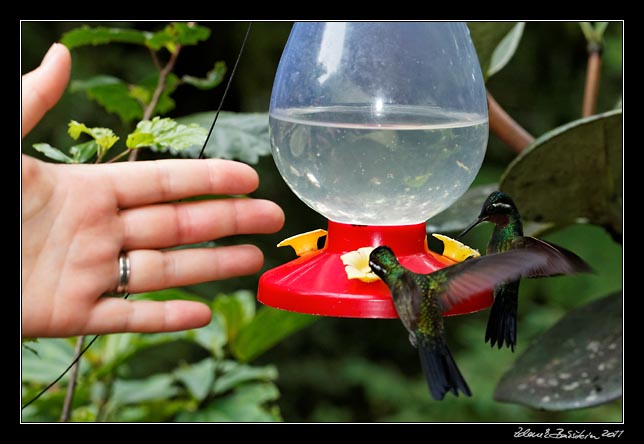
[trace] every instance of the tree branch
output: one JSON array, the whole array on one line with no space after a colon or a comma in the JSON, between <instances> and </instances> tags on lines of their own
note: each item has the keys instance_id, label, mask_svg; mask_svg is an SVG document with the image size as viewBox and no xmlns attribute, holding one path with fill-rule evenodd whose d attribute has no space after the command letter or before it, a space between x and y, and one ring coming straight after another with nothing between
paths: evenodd
<instances>
[{"instance_id":1,"label":"tree branch","mask_svg":"<svg viewBox=\"0 0 644 444\"><path fill-rule=\"evenodd\" d=\"M162 93L165 88L167 77L174 67L175 64L181 49L181 45L177 45L175 51L171 53L170 58L165 66L160 70L157 85L149 104L144 110L142 120L149 120L152 116ZM129 155L128 161L135 161L138 155L138 150L132 150ZM152 58L155 60L155 65L160 66L156 56Z\"/></svg>"},{"instance_id":2,"label":"tree branch","mask_svg":"<svg viewBox=\"0 0 644 444\"><path fill-rule=\"evenodd\" d=\"M70 378L67 388L66 394L60 419L60 422L67 422L71 415L71 408L73 401L78 374L79 372L80 360L77 360L71 369ZM84 336L80 335L77 339L74 352L74 359L77 359L82 350L84 341Z\"/></svg>"},{"instance_id":3,"label":"tree branch","mask_svg":"<svg viewBox=\"0 0 644 444\"><path fill-rule=\"evenodd\" d=\"M534 141L534 137L530 134L513 119L496 101L489 91L487 91L488 106L489 122L490 130L513 150L518 153L522 151L527 146Z\"/></svg>"},{"instance_id":4,"label":"tree branch","mask_svg":"<svg viewBox=\"0 0 644 444\"><path fill-rule=\"evenodd\" d=\"M601 49L594 45L589 44L588 51L588 59L582 109L582 117L587 117L595 114L596 110L596 104L598 95L601 67Z\"/></svg>"}]
</instances>

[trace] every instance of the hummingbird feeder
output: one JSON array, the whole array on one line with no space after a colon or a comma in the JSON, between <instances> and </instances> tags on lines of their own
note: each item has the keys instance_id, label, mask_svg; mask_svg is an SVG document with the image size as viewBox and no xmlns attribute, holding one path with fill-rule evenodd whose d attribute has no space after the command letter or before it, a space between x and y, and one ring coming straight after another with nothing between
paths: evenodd
<instances>
[{"instance_id":1,"label":"hummingbird feeder","mask_svg":"<svg viewBox=\"0 0 644 444\"><path fill-rule=\"evenodd\" d=\"M486 92L477 56L466 24L451 22L306 22L294 24L276 73L269 110L269 128L273 158L285 182L302 201L329 220L326 242L322 249L311 248L298 252L299 258L263 273L259 281L258 298L260 302L279 309L325 316L369 318L397 318L388 287L382 281L366 282L348 277L342 256L365 247L390 246L403 266L419 273L429 273L455 262L427 248L426 220L447 208L469 188L479 170L486 151L488 128ZM467 303L456 306L447 315L464 314L490 307L493 293L486 289ZM313 242L325 232L320 231L309 234Z\"/></svg>"}]
</instances>

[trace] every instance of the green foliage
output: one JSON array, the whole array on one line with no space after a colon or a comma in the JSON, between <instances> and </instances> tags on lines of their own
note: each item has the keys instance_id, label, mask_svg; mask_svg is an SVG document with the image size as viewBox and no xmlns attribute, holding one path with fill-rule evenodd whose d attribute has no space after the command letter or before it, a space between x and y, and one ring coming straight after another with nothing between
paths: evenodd
<instances>
[{"instance_id":1,"label":"green foliage","mask_svg":"<svg viewBox=\"0 0 644 444\"><path fill-rule=\"evenodd\" d=\"M148 147L155 151L162 152L170 150L172 152L178 152L194 145L203 145L207 134L206 130L202 127L196 124L192 124L186 125L178 123L172 119L156 117L151 120L145 120L138 123L135 131L130 134L127 139L126 145L128 149L135 149L143 147Z\"/></svg>"},{"instance_id":2,"label":"green foliage","mask_svg":"<svg viewBox=\"0 0 644 444\"><path fill-rule=\"evenodd\" d=\"M529 346L508 371L504 374L495 391L495 400L517 403L546 410L565 410L573 408L583 408L601 404L619 398L622 393L622 314L623 310L622 293L618 292L575 309L567 314L535 342Z\"/></svg>"},{"instance_id":3,"label":"green foliage","mask_svg":"<svg viewBox=\"0 0 644 444\"><path fill-rule=\"evenodd\" d=\"M220 112L215 129L212 133L204 152L204 156L210 158L236 159L251 164L256 164L261 156L265 156L271 153L268 130L268 113L246 113ZM215 115L214 111L213 112L199 113L180 118L178 121L187 124L195 123L209 129ZM198 157L201 150L201 145L194 145L181 153L182 156L194 158Z\"/></svg>"},{"instance_id":4,"label":"green foliage","mask_svg":"<svg viewBox=\"0 0 644 444\"><path fill-rule=\"evenodd\" d=\"M581 221L592 223L606 228L616 241L621 242L622 220L622 110L616 110L575 121L555 129L538 138L511 163L501 179L500 189L512 196L525 219L540 222L551 222L560 226Z\"/></svg>"},{"instance_id":5,"label":"green foliage","mask_svg":"<svg viewBox=\"0 0 644 444\"><path fill-rule=\"evenodd\" d=\"M72 80L70 87L70 92L77 92L82 91L86 92L87 97L95 101L105 108L106 111L117 114L122 120L128 122L142 117L143 113L141 105L143 91L147 92L147 90L140 86L134 86L130 87L126 82L112 76L104 75L99 75L86 80Z\"/></svg>"},{"instance_id":6,"label":"green foliage","mask_svg":"<svg viewBox=\"0 0 644 444\"><path fill-rule=\"evenodd\" d=\"M199 78L188 75L184 75L181 80L186 83L203 90L211 89L217 86L222 82L227 69L225 62L221 61L217 61L212 70L208 71L205 78Z\"/></svg>"},{"instance_id":7,"label":"green foliage","mask_svg":"<svg viewBox=\"0 0 644 444\"><path fill-rule=\"evenodd\" d=\"M479 59L483 76L485 80L502 69L508 62L516 50L519 41L523 32L524 24L520 22L515 24L511 22L468 22L468 28Z\"/></svg>"},{"instance_id":8,"label":"green foliage","mask_svg":"<svg viewBox=\"0 0 644 444\"><path fill-rule=\"evenodd\" d=\"M99 340L81 360L81 377L79 382L83 390L77 393L75 408L79 413L72 419L95 421L243 421L281 421L279 410L273 402L279 398L279 391L274 383L278 376L277 369L273 365L253 366L236 362L226 350L231 348L235 340L255 319L255 296L247 291L239 291L229 295L218 295L212 302L213 320L208 326L195 330L161 334L129 334L109 335ZM54 379L73 357L72 341L63 339L42 339L33 345L39 355L23 350L23 391L25 398L33 396L40 387ZM51 401L58 398L59 389L43 395L42 401L34 404L23 411L23 421L56 420L55 411L51 412ZM163 300L176 299L204 301L201 297L176 289L161 292L139 295L133 299ZM169 354L172 359L160 367L158 357L152 367L145 364L151 357ZM288 312L283 319L289 324L289 315L298 316ZM263 343L261 352L270 347ZM296 331L291 322L290 333ZM255 357L261 351L254 350Z\"/></svg>"}]
</instances>

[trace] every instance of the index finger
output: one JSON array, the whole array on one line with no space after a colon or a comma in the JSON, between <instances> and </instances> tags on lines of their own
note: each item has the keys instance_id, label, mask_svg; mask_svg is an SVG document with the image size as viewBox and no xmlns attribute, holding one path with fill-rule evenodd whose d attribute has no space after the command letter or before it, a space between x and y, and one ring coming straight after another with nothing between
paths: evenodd
<instances>
[{"instance_id":1,"label":"index finger","mask_svg":"<svg viewBox=\"0 0 644 444\"><path fill-rule=\"evenodd\" d=\"M127 162L109 165L109 173L119 208L125 208L169 201L206 194L226 195L231 194L245 194L254 191L260 182L256 171L246 164L234 161L218 159L168 159L153 161Z\"/></svg>"}]
</instances>

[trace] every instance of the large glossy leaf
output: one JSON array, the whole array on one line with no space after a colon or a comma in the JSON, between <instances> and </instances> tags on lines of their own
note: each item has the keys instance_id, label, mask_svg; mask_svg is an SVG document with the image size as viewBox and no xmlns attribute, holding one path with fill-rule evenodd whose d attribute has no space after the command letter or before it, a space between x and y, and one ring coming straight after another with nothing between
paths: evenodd
<instances>
[{"instance_id":1,"label":"large glossy leaf","mask_svg":"<svg viewBox=\"0 0 644 444\"><path fill-rule=\"evenodd\" d=\"M246 326L242 329L237 337L232 344L232 352L236 358L243 362L251 361L275 345L284 338L307 326L318 319L314 316L279 310L268 307L263 307L258 312L254 319Z\"/></svg>"},{"instance_id":2,"label":"large glossy leaf","mask_svg":"<svg viewBox=\"0 0 644 444\"><path fill-rule=\"evenodd\" d=\"M478 216L481 210L483 203L490 193L498 189L498 184L487 184L471 188L449 207L442 212L428 220L426 225L427 233L460 232L472 223Z\"/></svg>"},{"instance_id":3,"label":"large glossy leaf","mask_svg":"<svg viewBox=\"0 0 644 444\"><path fill-rule=\"evenodd\" d=\"M589 222L606 228L617 241L621 239L622 223L622 110L615 110L606 113L578 120L553 130L543 135L522 152L508 167L501 179L500 189L512 196L524 219L540 222L550 222L561 225L579 222Z\"/></svg>"},{"instance_id":4,"label":"large glossy leaf","mask_svg":"<svg viewBox=\"0 0 644 444\"><path fill-rule=\"evenodd\" d=\"M52 146L46 143L37 143L33 145L34 149L42 153L47 157L54 160L61 162L68 163L72 163L75 161L70 157L68 156L59 149Z\"/></svg>"},{"instance_id":5,"label":"large glossy leaf","mask_svg":"<svg viewBox=\"0 0 644 444\"><path fill-rule=\"evenodd\" d=\"M468 22L468 28L478 56L482 72L485 79L497 72L506 65L511 58L515 51L522 34L524 25L520 22Z\"/></svg>"},{"instance_id":6,"label":"large glossy leaf","mask_svg":"<svg viewBox=\"0 0 644 444\"><path fill-rule=\"evenodd\" d=\"M257 163L260 156L268 155L271 151L268 132L268 115L264 113L243 113L221 112L204 152L205 157L214 158L234 159L253 164ZM215 116L215 112L208 112L195 114L177 119L177 121L185 124L192 123L197 123L205 128L209 129ZM183 151L182 156L195 158L199 156L202 146L196 145Z\"/></svg>"},{"instance_id":7,"label":"large glossy leaf","mask_svg":"<svg viewBox=\"0 0 644 444\"><path fill-rule=\"evenodd\" d=\"M279 396L279 390L271 383L255 383L243 385L229 395L215 399L203 408L193 412L181 412L175 419L179 422L272 422L281 420L277 410L263 405L268 402L276 400Z\"/></svg>"},{"instance_id":8,"label":"large glossy leaf","mask_svg":"<svg viewBox=\"0 0 644 444\"><path fill-rule=\"evenodd\" d=\"M566 410L594 406L619 398L622 393L622 306L622 293L619 292L587 304L570 312L533 343L528 348L503 376L496 389L494 396L496 400L520 404L547 410Z\"/></svg>"}]
</instances>

